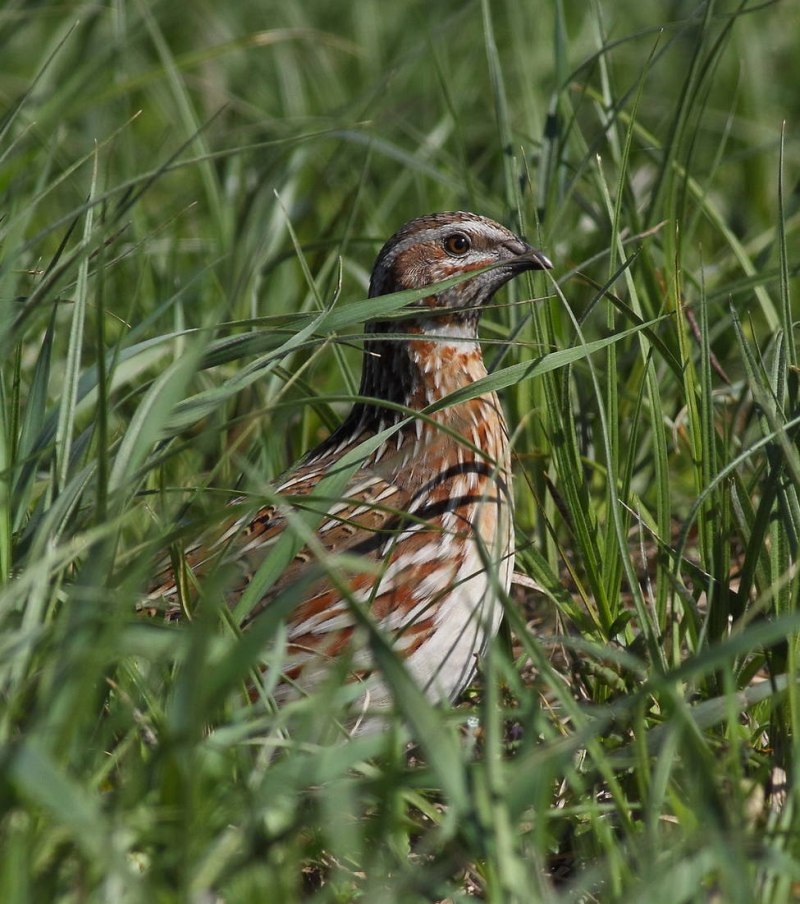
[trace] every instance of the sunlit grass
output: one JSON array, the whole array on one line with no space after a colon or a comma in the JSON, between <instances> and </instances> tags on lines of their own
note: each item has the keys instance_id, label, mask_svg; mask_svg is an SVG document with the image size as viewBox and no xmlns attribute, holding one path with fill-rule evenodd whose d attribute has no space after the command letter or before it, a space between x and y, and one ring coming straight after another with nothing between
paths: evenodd
<instances>
[{"instance_id":1,"label":"sunlit grass","mask_svg":"<svg viewBox=\"0 0 800 904\"><path fill-rule=\"evenodd\" d=\"M0 243L0 570L0 901L520 901L790 901L800 886L795 798L800 477L797 335L798 11L790 4L673 4L669 15L656 3L525 5L488 2L418 9L373 2L244 3L187 12L174 3L9 5L0 14ZM272 479L339 422L357 389L362 321L398 310L407 298L365 299L369 269L381 242L410 217L444 209L475 209L522 231L556 263L552 274L515 281L484 318L485 354L510 419L515 457L518 583L507 606L507 627L456 712L430 707L377 636L371 640L398 709L386 732L341 741L351 694L336 671L318 691L277 711L244 691L282 628L278 609L242 635L222 607L225 571L209 574L192 620L170 625L135 614L165 555L174 557L240 493L269 495ZM258 574L268 584L301 540L289 535Z\"/></svg>"}]
</instances>

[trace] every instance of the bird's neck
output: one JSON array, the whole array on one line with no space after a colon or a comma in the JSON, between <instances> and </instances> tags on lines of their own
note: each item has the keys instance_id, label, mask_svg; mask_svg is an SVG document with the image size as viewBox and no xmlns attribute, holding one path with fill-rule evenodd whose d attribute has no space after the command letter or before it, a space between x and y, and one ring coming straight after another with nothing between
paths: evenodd
<instances>
[{"instance_id":1,"label":"bird's neck","mask_svg":"<svg viewBox=\"0 0 800 904\"><path fill-rule=\"evenodd\" d=\"M487 374L477 336L477 323L439 317L392 325L392 331L410 334L415 338L393 339L385 337L387 330L376 324L369 327L370 337L365 343L364 358L360 395L390 403L385 406L378 403L359 403L353 413L366 426L379 430L407 417L407 409L419 411L443 399L453 392L469 385Z\"/></svg>"}]
</instances>

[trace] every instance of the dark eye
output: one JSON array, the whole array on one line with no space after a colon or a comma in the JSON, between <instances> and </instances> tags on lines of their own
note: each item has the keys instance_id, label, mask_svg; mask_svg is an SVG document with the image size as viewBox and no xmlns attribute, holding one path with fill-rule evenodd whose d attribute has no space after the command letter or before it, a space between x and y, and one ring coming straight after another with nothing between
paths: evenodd
<instances>
[{"instance_id":1,"label":"dark eye","mask_svg":"<svg viewBox=\"0 0 800 904\"><path fill-rule=\"evenodd\" d=\"M468 237L462 233L455 233L448 236L444 241L444 247L448 254L457 256L461 256L467 253L471 247L471 243Z\"/></svg>"}]
</instances>

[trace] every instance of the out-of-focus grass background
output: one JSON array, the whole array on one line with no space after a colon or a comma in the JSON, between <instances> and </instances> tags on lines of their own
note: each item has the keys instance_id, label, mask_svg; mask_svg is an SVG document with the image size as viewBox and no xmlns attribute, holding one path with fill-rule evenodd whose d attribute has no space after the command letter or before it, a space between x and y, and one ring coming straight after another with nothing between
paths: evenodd
<instances>
[{"instance_id":1,"label":"out-of-focus grass background","mask_svg":"<svg viewBox=\"0 0 800 904\"><path fill-rule=\"evenodd\" d=\"M0 901L543 901L791 901L800 887L796 782L799 483L797 334L800 6L784 2L460 2L433 4L302 2L41 4L8 1L0 11L0 800ZM237 487L257 492L340 419L357 384L360 327L369 268L381 242L411 216L459 207L490 215L523 232L555 260L554 280L516 281L484 319L485 353L503 389L516 451L518 565L542 590L516 589L507 607L511 643L497 644L457 714L431 709L397 677L398 731L336 744L320 728L346 706L336 682L278 714L241 691L276 625L240 638L216 607L188 623L164 626L133 614L162 554L187 542L183 512L212 523ZM420 744L408 755L402 724ZM204 598L220 597L212 575Z\"/></svg>"}]
</instances>

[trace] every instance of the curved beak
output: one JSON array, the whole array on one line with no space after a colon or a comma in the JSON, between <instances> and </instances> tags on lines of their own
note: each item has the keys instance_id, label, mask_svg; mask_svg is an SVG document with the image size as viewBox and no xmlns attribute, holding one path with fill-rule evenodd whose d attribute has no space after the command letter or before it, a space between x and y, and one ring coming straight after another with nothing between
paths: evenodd
<instances>
[{"instance_id":1,"label":"curved beak","mask_svg":"<svg viewBox=\"0 0 800 904\"><path fill-rule=\"evenodd\" d=\"M553 265L549 258L541 251L535 249L522 240L518 240L515 242L510 242L505 245L516 257L506 262L516 270L521 272L527 270L547 270L552 269Z\"/></svg>"}]
</instances>

